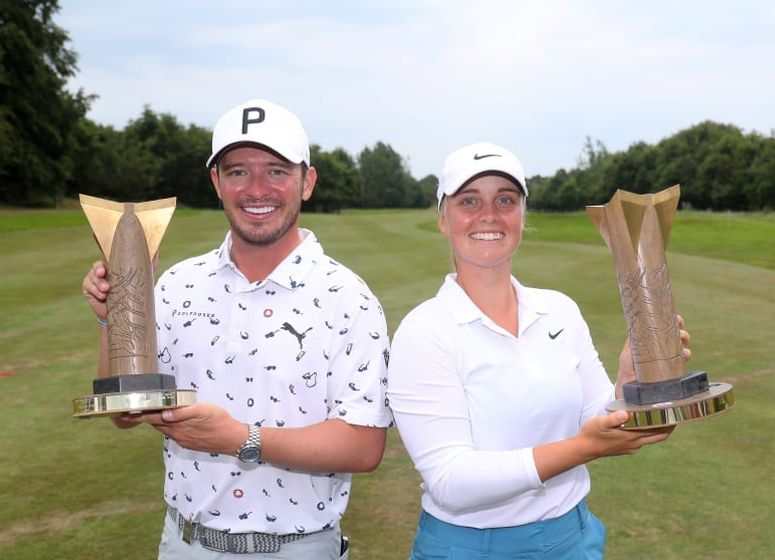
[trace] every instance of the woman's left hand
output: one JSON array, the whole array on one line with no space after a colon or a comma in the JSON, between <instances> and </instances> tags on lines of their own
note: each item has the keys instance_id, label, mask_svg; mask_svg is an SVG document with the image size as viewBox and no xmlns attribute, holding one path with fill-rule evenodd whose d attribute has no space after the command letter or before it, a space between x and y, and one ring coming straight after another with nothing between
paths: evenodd
<instances>
[{"instance_id":1,"label":"woman's left hand","mask_svg":"<svg viewBox=\"0 0 775 560\"><path fill-rule=\"evenodd\" d=\"M627 338L620 354L618 374L616 384L616 398L621 398L624 384L636 381L635 369L630 344L629 338ZM681 341L683 347L682 351L685 362L690 360L692 352L689 347L691 339L690 333L685 328L685 323L682 315L677 315L679 329Z\"/></svg>"}]
</instances>

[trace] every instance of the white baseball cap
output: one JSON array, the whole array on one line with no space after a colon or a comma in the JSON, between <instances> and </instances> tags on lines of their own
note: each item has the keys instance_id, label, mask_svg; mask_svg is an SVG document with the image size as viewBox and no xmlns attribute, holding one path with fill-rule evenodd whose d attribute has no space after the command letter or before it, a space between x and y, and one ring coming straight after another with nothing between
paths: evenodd
<instances>
[{"instance_id":1,"label":"white baseball cap","mask_svg":"<svg viewBox=\"0 0 775 560\"><path fill-rule=\"evenodd\" d=\"M480 142L456 150L449 154L445 161L437 191L438 206L440 208L443 197L453 195L463 186L474 177L489 172L502 173L513 179L527 198L528 190L522 165L515 155L504 148L488 142Z\"/></svg>"},{"instance_id":2,"label":"white baseball cap","mask_svg":"<svg viewBox=\"0 0 775 560\"><path fill-rule=\"evenodd\" d=\"M210 168L230 146L243 143L258 144L268 147L292 163L305 163L310 166L310 154L308 138L299 119L290 111L272 102L259 99L251 99L229 110L216 123L212 137L212 152L205 165Z\"/></svg>"}]
</instances>

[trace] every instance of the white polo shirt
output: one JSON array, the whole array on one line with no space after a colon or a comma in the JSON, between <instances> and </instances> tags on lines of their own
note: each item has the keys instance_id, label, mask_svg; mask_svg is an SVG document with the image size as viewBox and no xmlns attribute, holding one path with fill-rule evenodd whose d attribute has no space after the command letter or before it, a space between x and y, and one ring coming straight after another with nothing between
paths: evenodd
<instances>
[{"instance_id":1,"label":"white polo shirt","mask_svg":"<svg viewBox=\"0 0 775 560\"><path fill-rule=\"evenodd\" d=\"M388 398L403 442L423 480L422 508L447 523L478 528L510 527L560 516L574 507L590 490L587 467L579 466L541 483L532 454L533 447L574 436L585 421L604 412L605 405L613 398L613 387L594 348L587 325L574 301L559 292L524 287L511 277L518 296L519 337L515 337L484 315L450 274L436 296L415 308L402 321L392 341L388 380Z\"/></svg>"},{"instance_id":2,"label":"white polo shirt","mask_svg":"<svg viewBox=\"0 0 775 560\"><path fill-rule=\"evenodd\" d=\"M160 277L155 293L160 371L175 374L178 389L197 389L197 401L220 405L239 421L264 426L294 428L337 418L356 425L388 427L392 419L384 394L389 343L382 307L363 281L348 269L325 255L313 233L302 229L303 241L264 281L250 283L230 259L230 233L218 250L177 263ZM332 525L342 517L349 498L351 475L346 473L311 473L276 467L268 463L244 464L235 457L187 450L165 437L165 500L183 515L210 528L238 533L252 531L281 534L315 532Z\"/></svg>"}]
</instances>

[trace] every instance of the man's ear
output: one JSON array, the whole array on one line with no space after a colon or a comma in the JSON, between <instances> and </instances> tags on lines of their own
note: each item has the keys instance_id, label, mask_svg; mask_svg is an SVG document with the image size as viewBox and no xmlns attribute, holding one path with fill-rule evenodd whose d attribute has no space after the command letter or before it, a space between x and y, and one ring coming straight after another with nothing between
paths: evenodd
<instances>
[{"instance_id":1,"label":"man's ear","mask_svg":"<svg viewBox=\"0 0 775 560\"><path fill-rule=\"evenodd\" d=\"M210 178L217 195L220 200L222 200L222 197L220 189L218 171L217 164L210 169Z\"/></svg>"},{"instance_id":2,"label":"man's ear","mask_svg":"<svg viewBox=\"0 0 775 560\"><path fill-rule=\"evenodd\" d=\"M305 175L304 182L302 186L302 200L307 201L309 200L314 190L316 184L317 178L317 173L315 167L309 167Z\"/></svg>"}]
</instances>

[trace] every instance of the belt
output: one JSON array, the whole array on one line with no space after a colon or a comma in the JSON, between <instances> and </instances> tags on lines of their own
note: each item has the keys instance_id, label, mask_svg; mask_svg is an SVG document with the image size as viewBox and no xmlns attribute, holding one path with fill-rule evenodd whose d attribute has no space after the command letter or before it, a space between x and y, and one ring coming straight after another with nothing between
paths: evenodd
<instances>
[{"instance_id":1,"label":"belt","mask_svg":"<svg viewBox=\"0 0 775 560\"><path fill-rule=\"evenodd\" d=\"M304 539L308 534L284 534L280 535L256 532L246 533L233 533L212 529L187 519L173 507L168 506L167 513L182 532L182 540L189 544L193 541L197 541L204 547L215 551L239 554L246 553L271 553L278 552L282 544Z\"/></svg>"}]
</instances>

